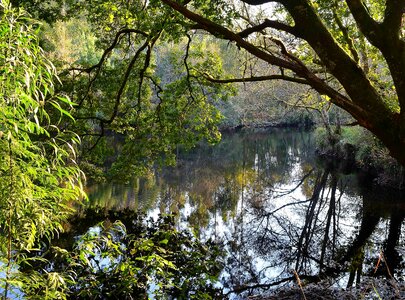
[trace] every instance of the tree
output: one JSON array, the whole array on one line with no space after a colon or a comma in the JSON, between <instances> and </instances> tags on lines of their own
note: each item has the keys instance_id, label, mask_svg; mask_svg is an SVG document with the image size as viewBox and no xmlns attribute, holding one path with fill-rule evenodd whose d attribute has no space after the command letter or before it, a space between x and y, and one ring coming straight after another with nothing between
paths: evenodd
<instances>
[{"instance_id":1,"label":"tree","mask_svg":"<svg viewBox=\"0 0 405 300\"><path fill-rule=\"evenodd\" d=\"M49 261L43 268L52 268L62 273L70 272L76 280L70 284L67 294L69 299L104 299L108 298L123 299L146 299L150 298L161 299L217 299L221 291L216 285L223 263L221 245L212 240L200 241L187 230L177 230L174 216L161 216L156 220L130 210L116 211L107 211L96 209L87 209L85 213L86 217L76 216L70 220L71 232L61 236L62 243L67 241L63 238L75 239L75 243L68 243L68 250L62 250L55 246L48 254Z\"/></svg>"},{"instance_id":2,"label":"tree","mask_svg":"<svg viewBox=\"0 0 405 300\"><path fill-rule=\"evenodd\" d=\"M53 272L21 272L21 266L31 264L35 259L28 258L27 253L41 250L41 239L49 239L62 230L62 223L73 210L72 206L84 196L81 183L82 173L75 163L75 147L79 141L75 134L61 130L57 125L63 115L70 117L63 107L73 105L68 99L54 93L56 75L55 68L46 58L39 44L37 33L38 23L29 18L24 11L11 8L8 1L1 1L0 6L0 221L0 284L1 298L19 297L23 294L30 296L33 291L37 297L52 298L63 297L64 280L61 275Z\"/></svg>"},{"instance_id":3,"label":"tree","mask_svg":"<svg viewBox=\"0 0 405 300\"><path fill-rule=\"evenodd\" d=\"M281 71L277 74L269 74L265 76L222 80L217 78L210 78L216 82L250 81L280 79L309 85L327 100L347 111L357 120L358 124L366 128L382 141L399 163L405 166L405 70L405 57L404 22L405 0L367 0L326 1L320 0L246 0L236 1L231 9L227 1L216 1L220 11L215 14L215 18L208 13L212 1L186 1L160 0L190 21L189 30L194 31L200 29L222 39L228 40L247 52L271 65L278 66ZM256 9L256 15L249 9L253 6L275 4L272 19L268 18L263 9ZM231 24L221 21L221 15L232 19Z\"/></svg>"},{"instance_id":4,"label":"tree","mask_svg":"<svg viewBox=\"0 0 405 300\"><path fill-rule=\"evenodd\" d=\"M65 82L64 89L78 104L72 113L77 121L72 128L83 137L83 161L94 162L103 165L103 159L98 155L115 142L111 140L119 136L122 147L116 151L111 171L115 178L126 180L136 172L144 172L146 168L157 161L167 164L174 163L174 151L179 143L187 148L193 146L198 140L205 139L212 143L219 140L220 134L216 126L221 118L213 103L226 95L216 86L203 84L195 74L194 68L218 68L221 64L215 54L206 49L207 45L204 39L193 42L177 22L168 22L169 12L151 8L143 11L141 2L135 1L129 5L124 1L116 2L104 1L102 5L89 2L80 3L80 10L91 25L99 46L103 50L98 62L79 61L66 70L61 80ZM167 68L159 65L166 60L170 61ZM176 51L177 44L181 46L181 51Z\"/></svg>"}]
</instances>

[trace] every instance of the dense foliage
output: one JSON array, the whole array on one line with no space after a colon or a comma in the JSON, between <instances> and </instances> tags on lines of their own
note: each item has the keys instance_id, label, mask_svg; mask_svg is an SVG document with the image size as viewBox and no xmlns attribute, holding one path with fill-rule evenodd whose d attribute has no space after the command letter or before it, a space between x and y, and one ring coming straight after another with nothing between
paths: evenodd
<instances>
[{"instance_id":1,"label":"dense foliage","mask_svg":"<svg viewBox=\"0 0 405 300\"><path fill-rule=\"evenodd\" d=\"M237 47L190 30L188 22L158 1L153 1L144 6L141 1L124 2L76 3L72 1L61 7L65 15L55 22L48 24L42 34L42 42L49 55L61 70L62 88L78 105L71 112L77 121L69 127L80 135L83 140L80 163L81 167L93 178L100 180L107 175L127 181L133 172L143 173L156 161L165 164L173 164L177 145L189 148L204 139L211 143L217 142L220 137L217 126L236 126L241 125L276 124L281 114L284 124L310 124L312 119L307 112L294 114L292 109L294 105L286 100L297 94L295 88L281 84L273 88L275 93L268 92L268 85L238 86L239 96L228 102L217 101L229 98L235 90L226 83L218 83L212 79L224 76L239 76L241 72L258 72L265 66L254 63L249 55L241 55ZM202 10L212 16L223 16L215 19L227 26L232 26L232 5L212 3ZM53 12L53 5L28 6L22 3L37 15L47 7ZM274 100L274 105L267 105L269 99ZM228 117L224 121L220 113Z\"/></svg>"},{"instance_id":2,"label":"dense foliage","mask_svg":"<svg viewBox=\"0 0 405 300\"><path fill-rule=\"evenodd\" d=\"M23 286L40 286L44 288L46 297L58 297L58 290L51 288L62 284L60 275L53 273L40 274L34 272L27 274L19 271L19 265L30 262L25 252L40 248L40 239L50 239L62 229L61 224L72 211L71 205L83 196L81 181L82 174L75 162L76 145L79 141L77 136L59 128L62 124L57 122L64 116L71 117L62 107L73 105L68 99L54 93L55 69L47 59L39 45L37 30L38 25L19 10L12 9L5 0L0 5L0 167L0 259L0 287L3 298L13 297L13 293L20 294Z\"/></svg>"},{"instance_id":3,"label":"dense foliage","mask_svg":"<svg viewBox=\"0 0 405 300\"><path fill-rule=\"evenodd\" d=\"M221 62L215 52L211 53L205 39L194 42L178 23L178 19L166 9L152 6L147 10L142 9L142 2L126 3L128 2L105 2L101 4L83 2L79 6L82 16L89 24L97 41L97 48L103 50L96 65L92 61L76 60L64 78L65 84L64 88L78 104L73 114L77 120L74 130L84 137L82 161L98 166L102 165L103 157L99 156L113 143L110 135L120 136L122 145L116 153L111 172L116 177L127 179L135 172L141 172L157 160L167 164L174 164L174 151L178 143L191 148L198 140L205 139L211 143L219 140L220 135L216 126L220 120L220 114L213 104L219 99L226 96L221 87L207 83L197 75L205 68L216 68L219 75ZM87 149L94 150L87 155ZM181 47L181 55L177 52Z\"/></svg>"},{"instance_id":4,"label":"dense foliage","mask_svg":"<svg viewBox=\"0 0 405 300\"><path fill-rule=\"evenodd\" d=\"M329 107L332 102L351 114L359 124L372 132L387 146L392 156L402 163L403 124L401 106L404 95L403 71L405 47L403 39L403 3L395 1L320 1L296 0L192 1L178 2L169 0L151 1L103 1L94 2L64 1L59 14L64 18L77 17L90 23L96 42L96 48L101 51L97 60L72 60L66 74L74 85L67 88L80 105L75 114L81 120L75 130L84 130L85 147L102 151L103 137L111 132L124 134L127 143L114 168L118 170L125 168L139 170L163 153L168 164L174 162L172 152L177 142L191 145L203 137L213 141L218 137L215 126L220 118L213 105L221 90L218 84L241 83L274 80L283 80L311 88L322 96L316 96L311 92L306 92L293 104L305 107ZM51 15L55 15L55 1L46 1L40 5L30 5L25 1L15 1L40 15L39 11L49 9ZM178 45L169 68L161 69L161 49L170 48L174 44ZM266 111L258 100L259 111L251 110L258 118ZM211 42L216 39L228 41L230 46ZM269 97L272 101L283 102L289 101L279 97ZM230 58L240 63L240 67L229 65ZM94 156L85 159L94 166ZM208 40L217 47L206 47ZM241 113L241 124L245 117ZM218 59L218 52L224 64Z\"/></svg>"}]
</instances>

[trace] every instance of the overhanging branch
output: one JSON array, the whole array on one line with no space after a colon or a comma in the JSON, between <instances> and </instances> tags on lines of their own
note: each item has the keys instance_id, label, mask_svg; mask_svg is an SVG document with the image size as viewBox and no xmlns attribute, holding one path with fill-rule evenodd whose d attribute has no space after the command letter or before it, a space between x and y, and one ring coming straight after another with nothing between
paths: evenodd
<instances>
[{"instance_id":1,"label":"overhanging branch","mask_svg":"<svg viewBox=\"0 0 405 300\"><path fill-rule=\"evenodd\" d=\"M191 11L176 1L170 0L162 0L160 1L168 5L188 19L198 24L201 28L215 36L231 41L235 42L237 46L244 49L251 54L268 63L292 71L300 77L306 79L311 86L321 94L327 95L332 99L333 103L339 106L349 112L358 119L363 120L366 112L363 108L356 104L347 97L334 89L308 69L302 62L300 63L288 57L288 59L284 59L262 50L258 47L250 43L237 34L226 28ZM280 1L265 1L261 3L270 2L278 2L287 5L289 2L290 9L293 7L298 9L297 5L292 4L288 1L278 0ZM338 55L347 55L342 49ZM331 37L330 42L334 44L334 40ZM328 53L334 50L336 47L333 49L329 49ZM321 22L314 24L320 26ZM323 26L320 30L326 30ZM302 30L298 32L302 35ZM303 14L302 10L299 14ZM315 42L319 42L318 38Z\"/></svg>"},{"instance_id":2,"label":"overhanging branch","mask_svg":"<svg viewBox=\"0 0 405 300\"><path fill-rule=\"evenodd\" d=\"M220 36L228 40L236 42L238 46L246 50L250 53L263 60L271 64L295 71L296 72L302 72L301 67L292 62L280 58L265 52L261 50L252 44L246 41L240 36L224 27L205 18L189 10L185 7L177 2L170 0L160 0L164 3L168 5L177 11L190 20L195 22L199 24L201 28L215 36Z\"/></svg>"},{"instance_id":3,"label":"overhanging branch","mask_svg":"<svg viewBox=\"0 0 405 300\"><path fill-rule=\"evenodd\" d=\"M220 79L216 79L212 77L205 73L203 75L205 79L211 82L216 83L224 84L229 83L239 83L254 82L258 82L272 80L283 80L307 85L309 84L307 80L300 78L287 76L279 74L264 76L256 76L244 78L238 78Z\"/></svg>"}]
</instances>

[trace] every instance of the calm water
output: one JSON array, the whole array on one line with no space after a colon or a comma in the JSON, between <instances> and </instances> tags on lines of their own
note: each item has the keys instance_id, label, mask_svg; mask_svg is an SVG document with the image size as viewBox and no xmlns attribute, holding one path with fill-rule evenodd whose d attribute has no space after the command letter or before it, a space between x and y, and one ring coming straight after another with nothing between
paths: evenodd
<instances>
[{"instance_id":1,"label":"calm water","mask_svg":"<svg viewBox=\"0 0 405 300\"><path fill-rule=\"evenodd\" d=\"M269 130L247 130L223 136L223 141L215 147L201 146L188 153L179 152L180 161L177 167L160 170L146 178L138 178L125 185L103 184L89 187L90 206L107 209L122 210L126 208L143 211L154 217L161 213L178 213L178 228L191 228L203 239L210 237L225 240L228 253L227 265L222 277L225 286L248 293L253 290L248 287L261 283L268 286L293 283L295 270L301 278L314 279L319 276L327 276L333 284L344 287L362 279L360 274L372 275L376 272L386 272L387 268L381 262L379 270L374 269L382 253L386 263L394 275L403 279L404 237L401 233L405 209L405 200L403 195L371 186L360 174L352 174L338 165L318 161L314 154L314 139L312 133L273 129Z\"/></svg>"}]
</instances>

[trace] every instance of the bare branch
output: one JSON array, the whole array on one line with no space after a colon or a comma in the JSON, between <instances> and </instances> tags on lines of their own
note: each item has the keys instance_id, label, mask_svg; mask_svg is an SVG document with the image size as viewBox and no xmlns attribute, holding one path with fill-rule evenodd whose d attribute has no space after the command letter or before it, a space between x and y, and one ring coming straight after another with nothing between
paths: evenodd
<instances>
[{"instance_id":1,"label":"bare branch","mask_svg":"<svg viewBox=\"0 0 405 300\"><path fill-rule=\"evenodd\" d=\"M405 82L403 79L403 71L405 68L405 41L400 38L399 32L402 27L402 20L405 8L405 0L387 0L386 2L385 17L383 23L378 23L372 19L362 1L360 0L346 0L347 3L361 31L370 42L381 51L387 62L395 85L401 110L399 119L405 124ZM365 89L358 89L363 91Z\"/></svg>"}]
</instances>

